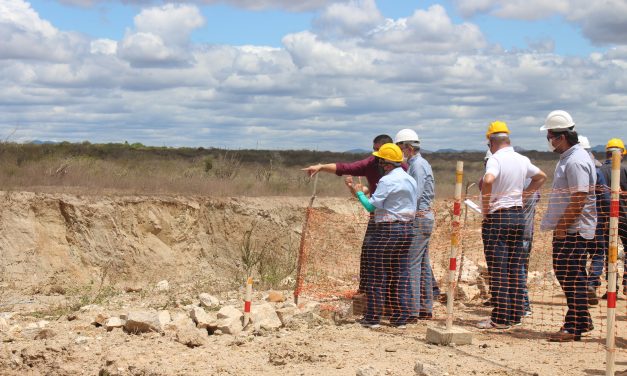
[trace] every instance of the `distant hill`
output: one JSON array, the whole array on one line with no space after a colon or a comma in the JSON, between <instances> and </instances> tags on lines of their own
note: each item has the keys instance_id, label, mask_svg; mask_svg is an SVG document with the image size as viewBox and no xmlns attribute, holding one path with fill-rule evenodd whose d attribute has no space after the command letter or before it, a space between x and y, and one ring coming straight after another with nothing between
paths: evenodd
<instances>
[{"instance_id":1,"label":"distant hill","mask_svg":"<svg viewBox=\"0 0 627 376\"><path fill-rule=\"evenodd\" d=\"M353 149L345 151L345 153L358 154L364 154L371 153L371 150L363 149Z\"/></svg>"},{"instance_id":2,"label":"distant hill","mask_svg":"<svg viewBox=\"0 0 627 376\"><path fill-rule=\"evenodd\" d=\"M51 141L33 140L31 141L25 143L27 143L39 145L50 144L56 144L59 142Z\"/></svg>"}]
</instances>

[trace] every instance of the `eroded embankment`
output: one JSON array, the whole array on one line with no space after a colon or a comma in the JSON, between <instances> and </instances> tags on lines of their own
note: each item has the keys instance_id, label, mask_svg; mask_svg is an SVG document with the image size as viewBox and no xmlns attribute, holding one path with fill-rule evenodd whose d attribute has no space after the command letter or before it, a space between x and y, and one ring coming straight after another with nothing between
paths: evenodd
<instances>
[{"instance_id":1,"label":"eroded embankment","mask_svg":"<svg viewBox=\"0 0 627 376\"><path fill-rule=\"evenodd\" d=\"M156 281L162 279L188 281L200 275L218 285L232 283L232 278L243 269L241 251L245 233L251 231L254 246L282 247L286 244L298 244L308 198L228 198L144 196L85 196L20 192L1 192L0 197L0 274L3 287L12 290L36 289L43 292L51 288L97 281L105 276L113 283L133 281ZM326 207L331 211L350 212L355 210L355 204L348 199L318 199L315 205Z\"/></svg>"}]
</instances>

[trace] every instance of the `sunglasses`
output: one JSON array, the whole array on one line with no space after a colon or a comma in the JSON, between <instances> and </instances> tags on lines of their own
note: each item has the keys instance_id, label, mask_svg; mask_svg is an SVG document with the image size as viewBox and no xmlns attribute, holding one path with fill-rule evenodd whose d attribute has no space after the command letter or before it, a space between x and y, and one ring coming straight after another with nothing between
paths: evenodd
<instances>
[{"instance_id":1,"label":"sunglasses","mask_svg":"<svg viewBox=\"0 0 627 376\"><path fill-rule=\"evenodd\" d=\"M553 140L561 137L563 135L561 134L554 135L548 134L547 134L547 140Z\"/></svg>"}]
</instances>

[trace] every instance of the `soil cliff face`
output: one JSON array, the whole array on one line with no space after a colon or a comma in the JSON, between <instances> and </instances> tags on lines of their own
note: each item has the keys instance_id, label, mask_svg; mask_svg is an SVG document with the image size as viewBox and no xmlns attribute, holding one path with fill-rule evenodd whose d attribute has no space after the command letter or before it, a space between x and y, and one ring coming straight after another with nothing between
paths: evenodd
<instances>
[{"instance_id":1,"label":"soil cliff face","mask_svg":"<svg viewBox=\"0 0 627 376\"><path fill-rule=\"evenodd\" d=\"M241 268L241 248L245 233L252 230L252 240L258 244L269 241L280 243L288 239L297 246L309 198L222 198L218 199L202 197L83 196L21 192L2 192L0 196L0 275L4 286L18 290L36 287L87 283L96 280L106 273L111 281L150 281L164 279L189 281L195 275L201 274L217 283L228 283L231 276ZM316 201L316 206L328 207L331 212L348 213L356 211L355 203L345 199L324 199Z\"/></svg>"}]
</instances>

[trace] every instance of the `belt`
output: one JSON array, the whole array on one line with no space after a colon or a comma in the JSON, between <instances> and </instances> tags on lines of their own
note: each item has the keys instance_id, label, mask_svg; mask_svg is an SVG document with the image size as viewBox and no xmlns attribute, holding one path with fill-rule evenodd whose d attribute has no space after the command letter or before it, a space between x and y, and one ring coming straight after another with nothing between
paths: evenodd
<instances>
[{"instance_id":1,"label":"belt","mask_svg":"<svg viewBox=\"0 0 627 376\"><path fill-rule=\"evenodd\" d=\"M429 214L433 212L433 210L434 209L430 208L429 209L417 211L415 214L415 217L424 217Z\"/></svg>"},{"instance_id":2,"label":"belt","mask_svg":"<svg viewBox=\"0 0 627 376\"><path fill-rule=\"evenodd\" d=\"M491 213L489 214L495 214L499 212L514 212L521 211L524 209L520 206L516 206L514 207L504 208L498 209Z\"/></svg>"},{"instance_id":3,"label":"belt","mask_svg":"<svg viewBox=\"0 0 627 376\"><path fill-rule=\"evenodd\" d=\"M394 221L388 221L380 222L376 222L376 225L381 225L381 226L397 224L412 224L412 221L406 221L396 220Z\"/></svg>"}]
</instances>

